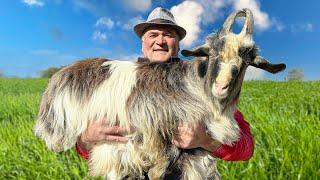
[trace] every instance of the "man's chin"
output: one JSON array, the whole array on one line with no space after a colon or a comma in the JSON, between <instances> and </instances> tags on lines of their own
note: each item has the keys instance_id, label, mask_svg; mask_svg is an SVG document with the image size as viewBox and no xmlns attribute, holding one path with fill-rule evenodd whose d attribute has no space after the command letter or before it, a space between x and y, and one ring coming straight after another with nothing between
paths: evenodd
<instances>
[{"instance_id":1,"label":"man's chin","mask_svg":"<svg viewBox=\"0 0 320 180\"><path fill-rule=\"evenodd\" d=\"M159 61L162 62L169 61L167 60L171 57L167 55L156 55L155 57L154 55L152 59L155 61Z\"/></svg>"}]
</instances>

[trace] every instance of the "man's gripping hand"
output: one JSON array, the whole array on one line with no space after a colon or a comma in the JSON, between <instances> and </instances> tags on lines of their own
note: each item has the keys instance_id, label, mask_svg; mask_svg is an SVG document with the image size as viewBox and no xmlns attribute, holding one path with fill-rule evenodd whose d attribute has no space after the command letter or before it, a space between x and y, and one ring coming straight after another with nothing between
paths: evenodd
<instances>
[{"instance_id":1,"label":"man's gripping hand","mask_svg":"<svg viewBox=\"0 0 320 180\"><path fill-rule=\"evenodd\" d=\"M124 128L117 126L108 126L105 119L104 119L100 121L92 120L90 121L87 128L85 132L82 133L78 140L78 144L82 147L88 150L92 149L93 145L98 144L96 143L111 142L127 142L128 138L123 135L126 134L126 130Z\"/></svg>"}]
</instances>

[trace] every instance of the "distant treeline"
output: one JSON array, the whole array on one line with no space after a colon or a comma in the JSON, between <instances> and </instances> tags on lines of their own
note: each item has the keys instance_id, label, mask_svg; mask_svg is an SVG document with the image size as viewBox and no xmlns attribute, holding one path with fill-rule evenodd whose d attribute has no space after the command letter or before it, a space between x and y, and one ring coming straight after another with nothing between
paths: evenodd
<instances>
[{"instance_id":1,"label":"distant treeline","mask_svg":"<svg viewBox=\"0 0 320 180\"><path fill-rule=\"evenodd\" d=\"M304 78L304 73L302 69L292 69L290 70L289 70L287 75L284 80L289 81L303 80ZM43 78L49 78L55 73L61 69L62 67L59 68L55 67L50 67L47 69L43 70L40 72L40 76ZM1 71L0 73L1 75Z\"/></svg>"},{"instance_id":2,"label":"distant treeline","mask_svg":"<svg viewBox=\"0 0 320 180\"><path fill-rule=\"evenodd\" d=\"M304 73L302 69L292 69L290 70L289 70L287 75L284 80L289 81L295 81L304 80ZM50 67L46 69L39 72L40 76L40 77L45 78L51 78L53 74L60 70L62 67ZM5 77L5 75L3 71L1 69L0 71L0 77Z\"/></svg>"}]
</instances>

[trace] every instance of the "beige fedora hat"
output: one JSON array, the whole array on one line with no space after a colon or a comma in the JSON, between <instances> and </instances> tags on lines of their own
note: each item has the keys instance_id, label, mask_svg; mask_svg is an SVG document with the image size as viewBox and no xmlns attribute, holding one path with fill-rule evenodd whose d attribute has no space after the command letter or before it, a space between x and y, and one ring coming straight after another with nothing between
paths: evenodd
<instances>
[{"instance_id":1,"label":"beige fedora hat","mask_svg":"<svg viewBox=\"0 0 320 180\"><path fill-rule=\"evenodd\" d=\"M160 25L169 26L176 30L181 40L186 36L186 30L182 27L176 24L174 17L170 11L166 9L159 7L157 7L150 13L146 22L143 22L138 24L134 26L134 30L137 35L141 38L147 28L150 27L157 25Z\"/></svg>"}]
</instances>

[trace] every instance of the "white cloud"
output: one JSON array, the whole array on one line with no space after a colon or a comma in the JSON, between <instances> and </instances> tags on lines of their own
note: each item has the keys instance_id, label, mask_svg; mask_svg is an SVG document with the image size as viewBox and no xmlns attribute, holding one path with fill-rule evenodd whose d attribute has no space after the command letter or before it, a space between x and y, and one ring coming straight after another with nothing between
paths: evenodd
<instances>
[{"instance_id":1,"label":"white cloud","mask_svg":"<svg viewBox=\"0 0 320 180\"><path fill-rule=\"evenodd\" d=\"M275 18L272 18L271 22L273 26L274 26L277 31L282 32L285 28L286 30L286 27L281 21L274 17Z\"/></svg>"},{"instance_id":2,"label":"white cloud","mask_svg":"<svg viewBox=\"0 0 320 180\"><path fill-rule=\"evenodd\" d=\"M247 8L251 9L253 13L255 22L255 26L258 31L263 31L273 26L279 31L282 31L285 27L279 20L275 21L271 21L269 15L261 10L260 5L258 0L187 0L171 8L171 11L175 17L178 24L185 28L187 31L187 35L185 39L181 43L187 47L192 45L196 41L199 36L201 32L201 25L205 26L209 24L213 24L217 19L220 19L226 16L226 8L230 6L233 10L237 10Z\"/></svg>"},{"instance_id":3,"label":"white cloud","mask_svg":"<svg viewBox=\"0 0 320 180\"><path fill-rule=\"evenodd\" d=\"M122 25L122 23L120 22L117 23L117 25L122 26L123 29L128 30L133 30L133 27L137 24L141 22L144 22L144 20L141 16L138 16L134 17L130 19L128 19L130 20Z\"/></svg>"},{"instance_id":4,"label":"white cloud","mask_svg":"<svg viewBox=\"0 0 320 180\"><path fill-rule=\"evenodd\" d=\"M261 69L250 66L249 66L246 71L246 73L244 79L247 80L258 80L265 79L265 71Z\"/></svg>"},{"instance_id":5,"label":"white cloud","mask_svg":"<svg viewBox=\"0 0 320 180\"><path fill-rule=\"evenodd\" d=\"M217 19L223 17L224 13L223 14L222 8L223 8L231 4L231 0L194 0L194 1L199 3L203 7L204 11L201 16L202 18L202 23L205 24L212 23Z\"/></svg>"},{"instance_id":6,"label":"white cloud","mask_svg":"<svg viewBox=\"0 0 320 180\"><path fill-rule=\"evenodd\" d=\"M114 20L113 22L110 18L104 17L100 17L102 18L99 18L95 24L96 27L107 27L108 29L112 29L114 25Z\"/></svg>"},{"instance_id":7,"label":"white cloud","mask_svg":"<svg viewBox=\"0 0 320 180\"><path fill-rule=\"evenodd\" d=\"M200 3L204 9L204 13L202 15L202 22L203 24L214 23L216 19L226 16L225 12L225 8L229 6L232 6L234 10L240 10L238 9L248 8L252 10L254 16L255 24L256 28L260 31L263 31L269 28L273 25L267 13L262 11L258 0L195 0L195 1ZM281 28L278 23L276 27L277 29Z\"/></svg>"},{"instance_id":8,"label":"white cloud","mask_svg":"<svg viewBox=\"0 0 320 180\"><path fill-rule=\"evenodd\" d=\"M22 2L28 5L29 6L43 6L44 4L45 3L39 0L23 0Z\"/></svg>"},{"instance_id":9,"label":"white cloud","mask_svg":"<svg viewBox=\"0 0 320 180\"><path fill-rule=\"evenodd\" d=\"M97 30L93 32L92 39L96 41L101 43L105 43L107 40L107 34L104 32L102 32Z\"/></svg>"},{"instance_id":10,"label":"white cloud","mask_svg":"<svg viewBox=\"0 0 320 180\"><path fill-rule=\"evenodd\" d=\"M305 25L305 29L308 31L313 31L314 27L313 24L309 23L306 23Z\"/></svg>"},{"instance_id":11,"label":"white cloud","mask_svg":"<svg viewBox=\"0 0 320 180\"><path fill-rule=\"evenodd\" d=\"M234 0L233 3L234 9L237 10L245 8L249 8L252 12L254 17L255 27L256 25L257 29L263 31L271 27L272 23L271 22L268 14L262 11L261 11L259 2L256 0Z\"/></svg>"},{"instance_id":12,"label":"white cloud","mask_svg":"<svg viewBox=\"0 0 320 180\"><path fill-rule=\"evenodd\" d=\"M186 37L181 41L181 44L188 47L192 45L198 38L199 34L201 30L200 25L201 20L201 16L203 12L203 7L198 3L194 1L185 1L175 6L173 6L170 10L175 17L176 23L186 29L187 33Z\"/></svg>"},{"instance_id":13,"label":"white cloud","mask_svg":"<svg viewBox=\"0 0 320 180\"><path fill-rule=\"evenodd\" d=\"M131 9L131 10L143 12L149 9L150 9L151 5L152 5L152 1L150 0L123 0L123 2L122 2L126 7Z\"/></svg>"},{"instance_id":14,"label":"white cloud","mask_svg":"<svg viewBox=\"0 0 320 180\"><path fill-rule=\"evenodd\" d=\"M290 25L290 29L292 33L302 32L303 31L312 32L314 29L314 25L312 23L308 22L304 23L299 23Z\"/></svg>"}]
</instances>

